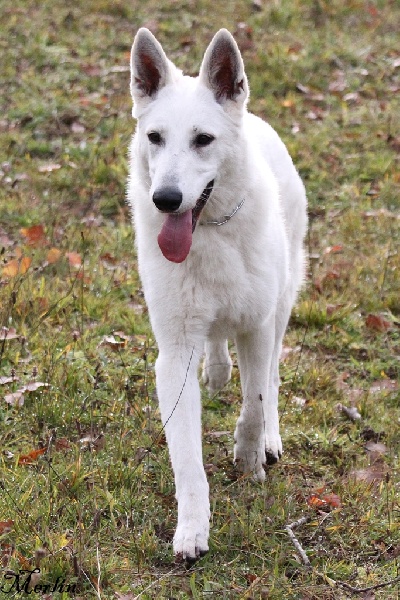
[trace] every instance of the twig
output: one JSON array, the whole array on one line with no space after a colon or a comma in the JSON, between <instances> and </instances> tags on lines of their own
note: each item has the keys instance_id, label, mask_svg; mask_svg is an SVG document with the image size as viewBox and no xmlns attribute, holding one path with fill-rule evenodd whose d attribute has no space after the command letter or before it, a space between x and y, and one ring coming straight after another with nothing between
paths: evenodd
<instances>
[{"instance_id":1,"label":"twig","mask_svg":"<svg viewBox=\"0 0 400 600\"><path fill-rule=\"evenodd\" d=\"M309 558L296 537L293 531L296 527L303 525L311 520L311 516L303 516L303 517L292 523L285 526L285 529L291 539L293 544L298 552L304 565L308 567L312 567ZM395 577L395 578L385 582L362 588L359 588L352 586L346 582L329 578L330 585L341 587L355 594L359 594L386 587L394 584L400 582L400 576ZM314 570L315 574L326 580L326 576L318 571Z\"/></svg>"},{"instance_id":2,"label":"twig","mask_svg":"<svg viewBox=\"0 0 400 600\"><path fill-rule=\"evenodd\" d=\"M400 581L400 576L393 579L386 582L373 585L368 587L362 588L357 588L352 586L347 583L340 581L336 580L336 584L343 587L348 590L354 593L362 593L381 588L392 585Z\"/></svg>"},{"instance_id":3,"label":"twig","mask_svg":"<svg viewBox=\"0 0 400 600\"><path fill-rule=\"evenodd\" d=\"M300 543L293 532L293 529L302 525L310 521L311 517L309 516L305 516L292 523L285 526L285 529L291 539L293 544L298 552L304 565L310 568L311 564L310 561L306 553L302 547Z\"/></svg>"},{"instance_id":4,"label":"twig","mask_svg":"<svg viewBox=\"0 0 400 600\"><path fill-rule=\"evenodd\" d=\"M96 588L97 586L96 592L99 599L100 600L101 600L101 589L100 585L101 577L101 569L99 553L99 547L97 543L96 548L96 554L98 571L97 584Z\"/></svg>"}]
</instances>

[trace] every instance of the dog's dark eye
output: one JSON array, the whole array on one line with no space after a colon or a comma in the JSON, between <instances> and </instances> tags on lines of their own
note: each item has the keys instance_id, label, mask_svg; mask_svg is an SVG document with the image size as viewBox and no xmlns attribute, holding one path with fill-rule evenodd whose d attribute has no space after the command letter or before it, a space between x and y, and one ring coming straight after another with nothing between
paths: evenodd
<instances>
[{"instance_id":1,"label":"dog's dark eye","mask_svg":"<svg viewBox=\"0 0 400 600\"><path fill-rule=\"evenodd\" d=\"M152 131L147 134L150 143L159 145L160 143L161 145L162 139L160 133L159 133L155 131Z\"/></svg>"},{"instance_id":2,"label":"dog's dark eye","mask_svg":"<svg viewBox=\"0 0 400 600\"><path fill-rule=\"evenodd\" d=\"M208 134L200 134L198 135L197 135L194 141L196 147L203 147L207 146L215 139L212 135Z\"/></svg>"}]
</instances>

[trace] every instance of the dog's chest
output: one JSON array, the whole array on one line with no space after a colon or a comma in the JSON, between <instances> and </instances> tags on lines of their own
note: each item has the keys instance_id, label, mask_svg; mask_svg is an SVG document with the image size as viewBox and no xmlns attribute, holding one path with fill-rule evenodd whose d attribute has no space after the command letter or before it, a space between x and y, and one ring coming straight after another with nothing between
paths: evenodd
<instances>
[{"instance_id":1,"label":"dog's chest","mask_svg":"<svg viewBox=\"0 0 400 600\"><path fill-rule=\"evenodd\" d=\"M261 263L253 264L240 260L238 256L222 255L215 257L208 255L208 261L204 261L194 270L188 270L184 279L180 280L181 300L186 306L186 314L194 315L205 323L210 337L228 337L238 332L251 330L258 326L267 319L276 303L280 285L276 273L271 267L265 257Z\"/></svg>"}]
</instances>

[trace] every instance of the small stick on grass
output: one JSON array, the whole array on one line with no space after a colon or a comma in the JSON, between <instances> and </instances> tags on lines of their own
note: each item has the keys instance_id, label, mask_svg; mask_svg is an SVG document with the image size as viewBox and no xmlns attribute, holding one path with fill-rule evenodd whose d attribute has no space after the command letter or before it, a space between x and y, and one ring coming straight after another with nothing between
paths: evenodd
<instances>
[{"instance_id":1,"label":"small stick on grass","mask_svg":"<svg viewBox=\"0 0 400 600\"><path fill-rule=\"evenodd\" d=\"M354 593L363 593L378 589L392 585L400 581L400 576L388 581L363 588L357 588L352 586L345 582L336 580L336 584Z\"/></svg>"},{"instance_id":2,"label":"small stick on grass","mask_svg":"<svg viewBox=\"0 0 400 600\"><path fill-rule=\"evenodd\" d=\"M310 561L306 553L292 530L308 522L312 518L309 516L305 516L292 523L285 526L285 529L291 539L293 544L298 552L302 561L305 566L310 567L311 565Z\"/></svg>"}]
</instances>

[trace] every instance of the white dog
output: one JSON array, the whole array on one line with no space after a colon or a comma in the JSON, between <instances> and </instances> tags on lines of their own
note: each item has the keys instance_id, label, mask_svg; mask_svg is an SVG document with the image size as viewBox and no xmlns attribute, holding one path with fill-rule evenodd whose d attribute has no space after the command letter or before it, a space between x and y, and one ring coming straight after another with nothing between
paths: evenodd
<instances>
[{"instance_id":1,"label":"white dog","mask_svg":"<svg viewBox=\"0 0 400 600\"><path fill-rule=\"evenodd\" d=\"M184 76L167 58L160 44L147 29L141 28L134 40L131 59L131 85L137 128L131 147L128 197L133 209L140 274L159 351L156 367L157 392L175 477L178 518L173 551L190 561L208 551L210 505L209 490L202 459L200 390L197 375L198 365L205 349L203 380L213 394L230 380L232 362L228 353L227 338L235 339L241 378L243 404L235 432L234 460L240 470L260 481L265 479L264 464L275 462L282 452L278 413L278 364L282 340L304 271L303 239L306 231L306 197L302 182L282 141L270 126L246 110L249 89L239 48L227 30L219 30L206 50L198 78Z\"/></svg>"}]
</instances>

